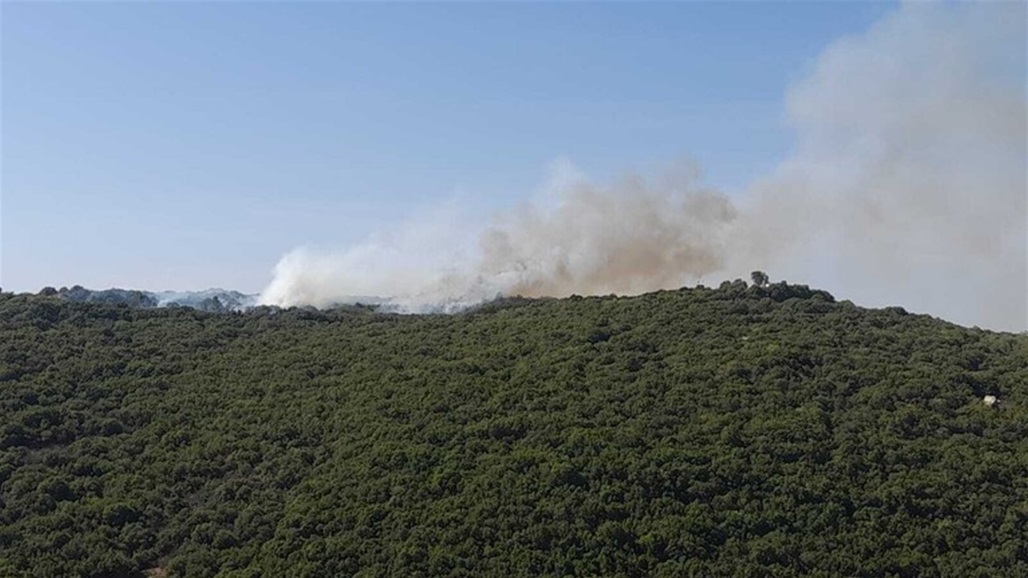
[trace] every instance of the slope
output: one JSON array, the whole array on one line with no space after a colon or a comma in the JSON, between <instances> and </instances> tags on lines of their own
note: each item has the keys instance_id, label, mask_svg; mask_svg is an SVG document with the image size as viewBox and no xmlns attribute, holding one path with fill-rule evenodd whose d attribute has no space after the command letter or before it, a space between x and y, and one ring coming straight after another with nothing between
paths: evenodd
<instances>
[{"instance_id":1,"label":"slope","mask_svg":"<svg viewBox=\"0 0 1028 578\"><path fill-rule=\"evenodd\" d=\"M46 296L0 295L0 576L142 576L145 571L181 576L1028 576L1028 410L1028 337L964 328L898 309L866 310L802 286L779 284L764 288L737 283L637 296L501 301L458 315L389 315L356 306L328 311L264 308L225 314L69 302ZM983 405L983 395L998 395L997 407Z\"/></svg>"}]
</instances>

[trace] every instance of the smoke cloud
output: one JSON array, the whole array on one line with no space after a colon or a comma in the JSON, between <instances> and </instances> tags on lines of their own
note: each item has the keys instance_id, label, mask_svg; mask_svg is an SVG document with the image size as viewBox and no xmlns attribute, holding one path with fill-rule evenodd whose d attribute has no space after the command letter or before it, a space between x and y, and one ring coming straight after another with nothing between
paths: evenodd
<instances>
[{"instance_id":1,"label":"smoke cloud","mask_svg":"<svg viewBox=\"0 0 1028 578\"><path fill-rule=\"evenodd\" d=\"M1028 115L1026 111L1026 6L1022 3L907 3L863 34L838 40L819 57L811 73L787 93L787 111L797 138L796 153L773 174L752 186L746 201L745 250L735 252L779 275L809 279L865 305L899 304L960 323L1009 330L1028 329L1028 202Z\"/></svg>"},{"instance_id":2,"label":"smoke cloud","mask_svg":"<svg viewBox=\"0 0 1028 578\"><path fill-rule=\"evenodd\" d=\"M786 94L786 114L795 133L795 151L779 168L731 198L702 185L698 169L691 168L655 177L630 175L615 183L596 183L566 166L557 171L541 197L488 219L464 214L455 204L342 252L301 249L284 256L261 300L266 304L321 306L377 297L407 311L451 310L500 295L563 296L574 294L636 293L691 284L704 278L740 278L754 269L829 289L864 305L900 305L968 325L1020 331L1028 328L1028 112L1026 105L1025 3L929 4L903 4L864 33L836 41L819 56L811 70Z\"/></svg>"},{"instance_id":3,"label":"smoke cloud","mask_svg":"<svg viewBox=\"0 0 1028 578\"><path fill-rule=\"evenodd\" d=\"M286 256L277 266L274 280L261 297L264 304L325 306L342 302L382 302L404 311L449 311L502 295L561 296L576 294L636 293L679 286L724 268L724 239L735 219L735 211L727 197L697 185L697 175L682 171L664 176L656 184L640 176L629 176L610 186L593 184L567 164L558 168L540 197L495 217L490 225L476 230L473 224L482 220L463 215L455 203L445 210L399 227L393 234L381 235L340 253L301 249Z\"/></svg>"}]
</instances>

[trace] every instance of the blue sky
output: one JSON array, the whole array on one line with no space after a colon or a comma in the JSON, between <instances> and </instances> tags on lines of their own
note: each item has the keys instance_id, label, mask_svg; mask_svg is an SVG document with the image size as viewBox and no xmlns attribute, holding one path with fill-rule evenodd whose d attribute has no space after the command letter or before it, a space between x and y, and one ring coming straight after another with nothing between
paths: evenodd
<instances>
[{"instance_id":1,"label":"blue sky","mask_svg":"<svg viewBox=\"0 0 1028 578\"><path fill-rule=\"evenodd\" d=\"M299 245L347 246L379 228L455 197L484 210L511 205L537 189L555 160L564 158L600 179L689 156L704 167L706 182L732 193L775 167L790 151L793 139L785 123L784 98L788 87L807 72L826 45L842 36L861 32L896 5L877 3L446 3L400 4L316 3L4 3L2 7L2 213L0 284L5 290L34 291L45 285L195 290L213 285L259 292L281 255Z\"/></svg>"}]
</instances>

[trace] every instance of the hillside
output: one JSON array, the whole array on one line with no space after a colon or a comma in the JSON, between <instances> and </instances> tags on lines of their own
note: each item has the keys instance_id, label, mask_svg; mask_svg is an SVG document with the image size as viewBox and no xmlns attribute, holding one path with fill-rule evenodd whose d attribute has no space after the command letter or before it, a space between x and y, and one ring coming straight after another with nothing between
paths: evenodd
<instances>
[{"instance_id":1,"label":"hillside","mask_svg":"<svg viewBox=\"0 0 1028 578\"><path fill-rule=\"evenodd\" d=\"M55 296L69 301L93 303L102 303L110 305L125 305L144 308L181 306L213 312L225 312L248 309L256 304L259 296L244 294L239 292L213 288L201 291L161 291L155 292L114 288L103 290L92 290L76 285L71 288L63 287L58 290L51 287L44 288L39 294L46 296Z\"/></svg>"},{"instance_id":2,"label":"hillside","mask_svg":"<svg viewBox=\"0 0 1028 578\"><path fill-rule=\"evenodd\" d=\"M278 576L1028 576L1028 337L964 328L894 308L870 311L802 286L751 287L739 282L638 296L501 301L458 315L391 315L356 306L329 311L265 309L220 314L182 308L145 309L0 293L0 575L5 577ZM1000 398L993 408L981 402L985 394Z\"/></svg>"}]
</instances>

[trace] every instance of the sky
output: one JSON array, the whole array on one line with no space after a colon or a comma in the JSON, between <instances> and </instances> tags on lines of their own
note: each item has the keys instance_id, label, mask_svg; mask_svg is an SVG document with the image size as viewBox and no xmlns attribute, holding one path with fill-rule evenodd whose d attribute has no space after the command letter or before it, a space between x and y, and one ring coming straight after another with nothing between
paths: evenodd
<instances>
[{"instance_id":1,"label":"sky","mask_svg":"<svg viewBox=\"0 0 1028 578\"><path fill-rule=\"evenodd\" d=\"M554 163L564 160L599 178L687 157L702 167L708 183L732 192L775 165L791 147L783 109L784 92L833 38L865 28L891 5L870 3L493 4L465 3L385 4L342 3L2 3L2 170L0 287L33 292L46 285L198 290L212 285L254 292L265 287L280 256L298 245L343 246L363 238L377 228L453 198L487 209L509 205L541 186Z\"/></svg>"},{"instance_id":2,"label":"sky","mask_svg":"<svg viewBox=\"0 0 1028 578\"><path fill-rule=\"evenodd\" d=\"M897 305L971 326L1028 331L1028 5L1022 2L864 2L371 3L282 2L1 2L0 22L0 287L13 292L74 285L162 290L232 289L259 294L262 304L324 306L367 294L389 298L412 311L476 302L499 295L629 294L747 276L752 269L766 269L772 278L810 284L867 306Z\"/></svg>"}]
</instances>

